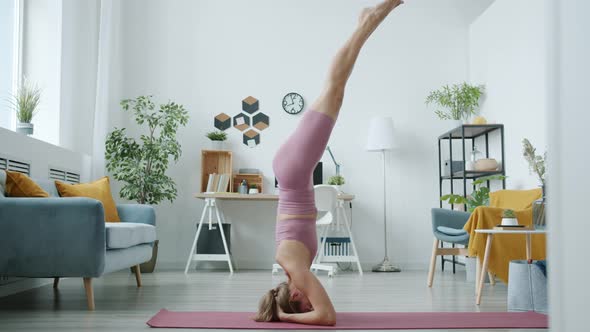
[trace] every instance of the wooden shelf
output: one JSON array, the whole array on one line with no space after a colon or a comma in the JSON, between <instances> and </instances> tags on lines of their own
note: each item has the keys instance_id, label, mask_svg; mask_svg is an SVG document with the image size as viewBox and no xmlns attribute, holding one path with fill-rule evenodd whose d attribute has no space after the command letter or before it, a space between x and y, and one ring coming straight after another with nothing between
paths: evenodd
<instances>
[{"instance_id":1,"label":"wooden shelf","mask_svg":"<svg viewBox=\"0 0 590 332\"><path fill-rule=\"evenodd\" d=\"M240 173L233 175L233 188L232 192L237 192L242 180L246 180L249 189L252 185L256 185L258 189L259 193L263 193L263 175L261 174L238 174Z\"/></svg>"},{"instance_id":2,"label":"wooden shelf","mask_svg":"<svg viewBox=\"0 0 590 332\"><path fill-rule=\"evenodd\" d=\"M209 175L214 173L219 174L229 174L231 180L233 174L232 167L232 152L223 150L202 150L201 161L201 185L200 192L205 192L207 186ZM229 192L233 192L233 181L230 181L229 186Z\"/></svg>"}]
</instances>

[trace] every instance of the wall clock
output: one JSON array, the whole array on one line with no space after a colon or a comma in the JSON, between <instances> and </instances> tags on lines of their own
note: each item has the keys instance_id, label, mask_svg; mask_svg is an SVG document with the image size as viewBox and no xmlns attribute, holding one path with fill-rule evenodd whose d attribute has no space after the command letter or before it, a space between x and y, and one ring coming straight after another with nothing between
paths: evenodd
<instances>
[{"instance_id":1,"label":"wall clock","mask_svg":"<svg viewBox=\"0 0 590 332\"><path fill-rule=\"evenodd\" d=\"M301 112L304 108L304 100L302 96L300 94L292 92L292 93L287 94L283 99L283 108L287 113L292 114L297 114Z\"/></svg>"}]
</instances>

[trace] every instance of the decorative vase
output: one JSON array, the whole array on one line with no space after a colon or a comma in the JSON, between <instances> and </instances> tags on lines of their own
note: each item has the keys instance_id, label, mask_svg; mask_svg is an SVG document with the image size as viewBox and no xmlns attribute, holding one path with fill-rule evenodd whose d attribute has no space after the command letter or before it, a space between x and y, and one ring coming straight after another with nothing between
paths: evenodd
<instances>
[{"instance_id":1,"label":"decorative vase","mask_svg":"<svg viewBox=\"0 0 590 332\"><path fill-rule=\"evenodd\" d=\"M214 150L224 150L224 141L212 140L211 143L211 149Z\"/></svg>"},{"instance_id":2,"label":"decorative vase","mask_svg":"<svg viewBox=\"0 0 590 332\"><path fill-rule=\"evenodd\" d=\"M458 120L452 119L450 120L444 120L447 125L445 126L450 130L456 129L457 128L463 125L463 120L459 119Z\"/></svg>"},{"instance_id":3,"label":"decorative vase","mask_svg":"<svg viewBox=\"0 0 590 332\"><path fill-rule=\"evenodd\" d=\"M504 226L514 226L518 225L518 220L515 218L502 218L502 222L501 225Z\"/></svg>"},{"instance_id":4,"label":"decorative vase","mask_svg":"<svg viewBox=\"0 0 590 332\"><path fill-rule=\"evenodd\" d=\"M489 158L487 159L480 159L476 161L474 166L476 171L495 171L498 169L499 165L498 161L494 159Z\"/></svg>"},{"instance_id":5,"label":"decorative vase","mask_svg":"<svg viewBox=\"0 0 590 332\"><path fill-rule=\"evenodd\" d=\"M27 135L32 135L34 131L34 124L30 123L23 123L19 122L18 124L17 122L16 132Z\"/></svg>"}]
</instances>

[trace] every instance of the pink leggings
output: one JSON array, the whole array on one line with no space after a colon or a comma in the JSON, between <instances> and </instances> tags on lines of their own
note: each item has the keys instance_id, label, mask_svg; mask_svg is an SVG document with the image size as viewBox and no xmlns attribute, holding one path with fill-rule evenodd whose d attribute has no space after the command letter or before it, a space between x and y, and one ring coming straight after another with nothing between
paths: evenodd
<instances>
[{"instance_id":1,"label":"pink leggings","mask_svg":"<svg viewBox=\"0 0 590 332\"><path fill-rule=\"evenodd\" d=\"M304 115L295 130L277 152L273 161L273 169L278 182L279 195L278 214L308 215L317 213L312 180L313 171L323 155L335 123L334 119L323 113L309 110ZM290 219L278 221L276 232L276 241L277 245L284 239L296 240L302 242L310 250L312 259L317 251L317 242L314 219Z\"/></svg>"}]
</instances>

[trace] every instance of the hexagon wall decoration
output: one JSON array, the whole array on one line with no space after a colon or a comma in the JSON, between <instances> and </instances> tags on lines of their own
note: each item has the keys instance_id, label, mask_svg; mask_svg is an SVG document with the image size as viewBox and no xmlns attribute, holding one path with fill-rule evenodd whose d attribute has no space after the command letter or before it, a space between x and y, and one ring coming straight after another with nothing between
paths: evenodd
<instances>
[{"instance_id":1,"label":"hexagon wall decoration","mask_svg":"<svg viewBox=\"0 0 590 332\"><path fill-rule=\"evenodd\" d=\"M252 114L258 111L259 109L259 100L251 96L249 96L242 101L242 110L247 113Z\"/></svg>"},{"instance_id":2,"label":"hexagon wall decoration","mask_svg":"<svg viewBox=\"0 0 590 332\"><path fill-rule=\"evenodd\" d=\"M250 116L247 115L242 113L239 113L239 114L233 117L233 124L234 128L239 129L237 130L243 131L249 128L251 123Z\"/></svg>"},{"instance_id":3,"label":"hexagon wall decoration","mask_svg":"<svg viewBox=\"0 0 590 332\"><path fill-rule=\"evenodd\" d=\"M253 116L253 126L259 130L261 131L269 127L270 123L269 120L269 116L261 112L260 112Z\"/></svg>"},{"instance_id":4,"label":"hexagon wall decoration","mask_svg":"<svg viewBox=\"0 0 590 332\"><path fill-rule=\"evenodd\" d=\"M231 117L225 113L221 113L216 116L214 120L214 124L215 128L220 129L218 130L224 131L231 127Z\"/></svg>"},{"instance_id":5,"label":"hexagon wall decoration","mask_svg":"<svg viewBox=\"0 0 590 332\"><path fill-rule=\"evenodd\" d=\"M259 143L260 145L260 133L259 133L252 129L249 130L243 134L243 143L247 146L251 148L256 147Z\"/></svg>"}]
</instances>

